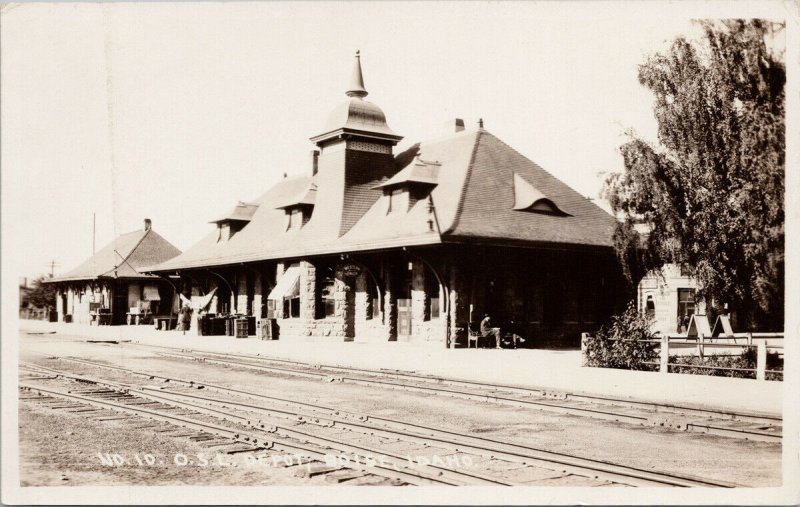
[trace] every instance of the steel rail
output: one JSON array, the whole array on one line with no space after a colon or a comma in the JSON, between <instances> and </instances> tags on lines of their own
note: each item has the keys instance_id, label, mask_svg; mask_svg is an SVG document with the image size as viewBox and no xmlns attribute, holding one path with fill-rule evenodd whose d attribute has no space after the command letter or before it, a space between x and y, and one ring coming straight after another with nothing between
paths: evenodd
<instances>
[{"instance_id":1,"label":"steel rail","mask_svg":"<svg viewBox=\"0 0 800 507\"><path fill-rule=\"evenodd\" d=\"M290 449L301 452L320 460L329 454L323 450L310 448L276 439L259 442L259 438L255 435L198 420L176 415L163 414L150 409L138 408L51 389L24 383L20 383L20 388L29 391L67 399L77 400L83 404L103 408L173 424L177 422L184 427L229 438L235 442L255 446L260 449L273 449L276 443L282 449ZM363 467L347 466L363 472L386 476L390 478L398 478L411 484L432 484L459 485L459 483L450 481L442 477L430 476L416 472L408 472L380 464L376 461L374 468L379 468L380 472L375 472L372 467ZM409 468L405 466L400 468Z\"/></svg>"},{"instance_id":2,"label":"steel rail","mask_svg":"<svg viewBox=\"0 0 800 507\"><path fill-rule=\"evenodd\" d=\"M381 387L435 394L443 394L452 397L548 411L640 425L664 425L657 415L672 414L687 417L681 410L664 410L668 405L649 404L652 416L642 416L584 407L577 407L527 399L513 398L491 393L478 393L438 387L431 387L373 379L365 379L349 377L338 377L337 381L363 385L376 385ZM769 442L779 442L783 439L781 434L737 428L727 428L690 420L681 422L670 422L670 427L687 431ZM278 370L282 373L297 371L284 368L277 368L256 364L215 358L209 361L207 357L172 353L159 355L199 360L215 364L230 365L264 371ZM777 418L764 419L728 412L715 412L707 408L703 413L707 418L711 414L720 414L722 418L771 425ZM315 376L319 378L328 378L325 374L298 372L304 376ZM646 409L643 407L630 407L638 409ZM572 395L568 395L573 399L578 397Z\"/></svg>"},{"instance_id":3,"label":"steel rail","mask_svg":"<svg viewBox=\"0 0 800 507\"><path fill-rule=\"evenodd\" d=\"M202 412L215 417L222 417L227 420L232 419L246 426L271 433L282 433L290 438L303 439L307 442L348 453L355 453L360 452L363 457L371 453L374 459L390 457L402 462L405 458L401 455L361 445L346 443L297 430L272 424L268 428L260 421L254 424L251 419L229 412L206 407L192 403L180 402L165 396L150 394L142 390L131 387L129 385L97 378L65 374L65 378L107 386L113 389L124 390L124 394L134 393L138 396L162 404L166 401L175 407ZM487 485L510 485L512 484L487 475L451 469L431 464L429 467L438 470L439 477L450 476L454 480L467 483ZM398 463L392 463L396 467ZM168 393L174 395L179 393Z\"/></svg>"},{"instance_id":4,"label":"steel rail","mask_svg":"<svg viewBox=\"0 0 800 507\"><path fill-rule=\"evenodd\" d=\"M402 378L424 382L465 386L483 389L507 390L530 396L533 395L546 396L555 389L527 387L514 385L455 379L390 370L381 370L333 365L319 365L306 362L256 355L249 355L203 351L189 351L184 357L204 357L209 356L230 357L270 362L285 363L317 370L326 369L353 372L387 377ZM591 403L617 405L650 410L657 412L661 411L697 415L708 417L719 417L758 423L782 422L782 416L763 413L750 412L750 413L666 403L660 403L571 392L557 393L578 401L586 401ZM182 355L174 352L176 348L137 343L129 345L151 348L167 349L172 351L161 355ZM288 373L295 370L284 368L280 370Z\"/></svg>"},{"instance_id":5,"label":"steel rail","mask_svg":"<svg viewBox=\"0 0 800 507\"><path fill-rule=\"evenodd\" d=\"M561 453L554 453L523 445L468 435L441 429L411 424L381 417L367 416L366 421L379 421L387 425L382 427L333 418L333 426L389 437L398 437L427 445L433 443L445 445L458 452L468 451L475 454L512 461L526 465L534 465L555 470L560 470L592 478L600 478L615 482L636 486L668 485L689 487L699 486L735 487L735 484L705 479L687 475L656 473L622 465L613 464L605 461L571 456ZM272 413L273 409L256 405L192 394L160 391L168 395L179 397L188 397L208 401L222 405L235 405L251 410L258 410ZM557 459L553 459L553 454L558 455ZM317 425L325 422L317 420ZM143 390L155 390L150 387ZM586 463L590 461L591 469ZM398 428L392 429L392 424Z\"/></svg>"},{"instance_id":6,"label":"steel rail","mask_svg":"<svg viewBox=\"0 0 800 507\"><path fill-rule=\"evenodd\" d=\"M644 485L703 486L734 487L736 484L684 475L653 472L599 460L585 458L480 437L474 437L450 431L368 415L353 414L363 421L377 421L400 428L401 432L406 436L413 430L426 439L454 446L456 450L470 450L482 455L501 456L514 461L528 463L533 461L541 466L552 469L553 464L558 465L556 469L562 470L565 465L575 474L596 478L599 473L610 481L633 485ZM272 399L268 396L239 390L232 390L219 386L213 386L224 391L233 391L250 397ZM170 395L192 397L201 399L206 397L172 392L165 392ZM208 385L172 378L182 383L197 385ZM338 420L339 424L359 425L353 422ZM233 400L213 400L221 403L234 404ZM141 376L154 377L145 372L135 372ZM338 412L328 407L315 406L320 409ZM107 368L116 369L98 362L97 364ZM380 431L390 431L385 427ZM314 406L313 404L302 404L306 406Z\"/></svg>"},{"instance_id":7,"label":"steel rail","mask_svg":"<svg viewBox=\"0 0 800 507\"><path fill-rule=\"evenodd\" d=\"M720 426L698 421L676 421L658 416L668 412L654 413L652 418L644 418L632 419L638 416L630 416L626 414L618 414L595 417L600 419L619 421L624 417L630 418L626 422L634 424L671 428L676 430L696 432L705 434L767 442L782 442L782 434ZM186 384L190 386L199 386L198 382L155 375L76 358L58 358L61 360L70 361L91 366L122 371L134 375L147 376ZM301 402L258 394L257 396L290 405L298 405L315 410L322 410L341 415L349 414L354 417L364 419L366 415L349 412L326 406ZM221 386L206 383L202 386L212 389L248 395L252 396L256 394ZM494 401L494 397L483 395L477 395L472 399L489 402ZM524 403L529 400L522 400L522 404L517 405L512 401L506 404L526 408L531 408ZM557 412L562 406L548 404ZM462 398L469 399L463 395Z\"/></svg>"}]
</instances>

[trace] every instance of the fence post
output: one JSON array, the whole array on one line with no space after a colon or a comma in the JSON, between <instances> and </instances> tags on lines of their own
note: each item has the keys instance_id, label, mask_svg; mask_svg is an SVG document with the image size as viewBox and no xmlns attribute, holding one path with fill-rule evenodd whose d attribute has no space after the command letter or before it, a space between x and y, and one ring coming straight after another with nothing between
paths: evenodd
<instances>
[{"instance_id":1,"label":"fence post","mask_svg":"<svg viewBox=\"0 0 800 507\"><path fill-rule=\"evenodd\" d=\"M704 351L703 347L704 339L704 335L701 333L698 334L697 343L697 349L698 355L702 360Z\"/></svg>"},{"instance_id":2,"label":"fence post","mask_svg":"<svg viewBox=\"0 0 800 507\"><path fill-rule=\"evenodd\" d=\"M766 380L766 372L765 374L766 366L767 350L765 341L760 341L757 345L756 375L756 380Z\"/></svg>"},{"instance_id":3,"label":"fence post","mask_svg":"<svg viewBox=\"0 0 800 507\"><path fill-rule=\"evenodd\" d=\"M753 339L752 334L753 333L749 332L747 334L747 343L748 345L752 345L753 342L752 341Z\"/></svg>"},{"instance_id":4,"label":"fence post","mask_svg":"<svg viewBox=\"0 0 800 507\"><path fill-rule=\"evenodd\" d=\"M582 361L586 361L586 343L589 336L589 333L585 332L581 332L581 353Z\"/></svg>"},{"instance_id":5,"label":"fence post","mask_svg":"<svg viewBox=\"0 0 800 507\"><path fill-rule=\"evenodd\" d=\"M669 351L669 336L665 335L661 337L660 356L660 373L668 373Z\"/></svg>"}]
</instances>

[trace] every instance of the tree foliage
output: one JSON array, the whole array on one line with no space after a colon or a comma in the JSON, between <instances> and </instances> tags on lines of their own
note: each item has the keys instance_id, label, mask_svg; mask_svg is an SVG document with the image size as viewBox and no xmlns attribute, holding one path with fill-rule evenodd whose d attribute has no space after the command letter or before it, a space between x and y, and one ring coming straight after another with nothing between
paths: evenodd
<instances>
[{"instance_id":1,"label":"tree foliage","mask_svg":"<svg viewBox=\"0 0 800 507\"><path fill-rule=\"evenodd\" d=\"M645 272L672 261L692 268L698 283L698 294L712 310L726 303L738 314L740 325L783 329L784 258L785 70L782 51L774 49L784 26L762 20L701 22L704 35L701 40L676 39L666 53L652 55L639 69L639 82L654 93L659 145L651 145L631 132L629 141L621 147L625 171L608 177L604 192L621 221L615 235L616 249L631 282L637 282ZM641 224L647 233L635 230Z\"/></svg>"},{"instance_id":2,"label":"tree foliage","mask_svg":"<svg viewBox=\"0 0 800 507\"><path fill-rule=\"evenodd\" d=\"M56 289L54 285L49 283L43 283L48 279L44 275L34 280L32 289L28 296L28 305L35 308L45 308L54 307L56 302Z\"/></svg>"}]
</instances>

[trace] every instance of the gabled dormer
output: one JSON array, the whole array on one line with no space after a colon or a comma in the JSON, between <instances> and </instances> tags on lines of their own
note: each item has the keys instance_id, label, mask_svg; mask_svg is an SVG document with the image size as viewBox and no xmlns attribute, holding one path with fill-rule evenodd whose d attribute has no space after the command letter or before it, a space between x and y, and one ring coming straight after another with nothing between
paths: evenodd
<instances>
[{"instance_id":1,"label":"gabled dormer","mask_svg":"<svg viewBox=\"0 0 800 507\"><path fill-rule=\"evenodd\" d=\"M275 208L278 209L283 209L286 217L286 231L299 230L310 220L314 209L317 189L315 184L311 183L308 187L298 194L288 200L283 204Z\"/></svg>"},{"instance_id":2,"label":"gabled dormer","mask_svg":"<svg viewBox=\"0 0 800 507\"><path fill-rule=\"evenodd\" d=\"M223 242L227 241L244 228L250 221L258 208L257 204L244 203L241 200L232 210L218 219L210 222L217 224L218 234L217 242Z\"/></svg>"},{"instance_id":3,"label":"gabled dormer","mask_svg":"<svg viewBox=\"0 0 800 507\"><path fill-rule=\"evenodd\" d=\"M438 183L438 176L441 165L438 161L425 161L418 155L412 163L389 179L375 187L383 190L383 198L386 203L386 213L405 213L419 201L428 197L431 191Z\"/></svg>"},{"instance_id":4,"label":"gabled dormer","mask_svg":"<svg viewBox=\"0 0 800 507\"><path fill-rule=\"evenodd\" d=\"M518 174L514 172L514 191L515 201L513 209L517 210L556 216L572 216L559 208L557 204L527 181Z\"/></svg>"}]
</instances>

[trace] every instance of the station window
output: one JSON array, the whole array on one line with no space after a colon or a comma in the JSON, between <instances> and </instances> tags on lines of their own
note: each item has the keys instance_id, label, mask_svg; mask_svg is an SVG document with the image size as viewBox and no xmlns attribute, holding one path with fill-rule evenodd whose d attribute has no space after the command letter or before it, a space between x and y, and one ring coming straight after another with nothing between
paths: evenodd
<instances>
[{"instance_id":1,"label":"station window","mask_svg":"<svg viewBox=\"0 0 800 507\"><path fill-rule=\"evenodd\" d=\"M335 315L335 276L331 267L324 270L324 275L321 286L320 297L321 308L318 317L331 317Z\"/></svg>"},{"instance_id":2,"label":"station window","mask_svg":"<svg viewBox=\"0 0 800 507\"><path fill-rule=\"evenodd\" d=\"M284 298L284 318L300 318L300 299L299 295L289 298Z\"/></svg>"},{"instance_id":3,"label":"station window","mask_svg":"<svg viewBox=\"0 0 800 507\"><path fill-rule=\"evenodd\" d=\"M688 288L677 288L678 298L678 317L682 318L693 315L695 311L695 293L694 289Z\"/></svg>"},{"instance_id":4,"label":"station window","mask_svg":"<svg viewBox=\"0 0 800 507\"><path fill-rule=\"evenodd\" d=\"M300 229L303 223L303 213L302 209L298 208L293 208L289 213L289 223L288 230L295 230Z\"/></svg>"},{"instance_id":5,"label":"station window","mask_svg":"<svg viewBox=\"0 0 800 507\"><path fill-rule=\"evenodd\" d=\"M403 203L408 204L408 200L405 194L405 189L401 188L394 188L389 191L388 196L388 206L387 213L397 212L401 211L403 207Z\"/></svg>"},{"instance_id":6,"label":"station window","mask_svg":"<svg viewBox=\"0 0 800 507\"><path fill-rule=\"evenodd\" d=\"M440 288L438 280L430 270L431 269L425 269L425 293L429 300L428 309L425 320L436 319L440 317Z\"/></svg>"}]
</instances>

